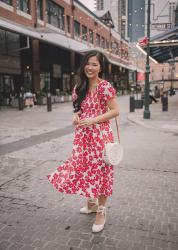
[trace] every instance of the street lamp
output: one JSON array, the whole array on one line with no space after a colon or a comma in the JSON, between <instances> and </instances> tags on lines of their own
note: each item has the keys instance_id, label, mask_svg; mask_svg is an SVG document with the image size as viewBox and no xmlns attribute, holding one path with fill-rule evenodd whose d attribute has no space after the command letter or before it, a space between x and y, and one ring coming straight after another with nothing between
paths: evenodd
<instances>
[{"instance_id":1,"label":"street lamp","mask_svg":"<svg viewBox=\"0 0 178 250\"><path fill-rule=\"evenodd\" d=\"M174 62L171 66L171 91L173 88L174 74L175 69Z\"/></svg>"},{"instance_id":2,"label":"street lamp","mask_svg":"<svg viewBox=\"0 0 178 250\"><path fill-rule=\"evenodd\" d=\"M150 49L150 44L149 46L150 40L150 14L151 0L148 0L147 15L147 36L148 40L147 45L147 50L146 65L146 69L145 82L145 86L144 103L144 113L143 118L146 119L150 119L149 101L149 95L150 85L149 81L150 67L149 63Z\"/></svg>"}]
</instances>

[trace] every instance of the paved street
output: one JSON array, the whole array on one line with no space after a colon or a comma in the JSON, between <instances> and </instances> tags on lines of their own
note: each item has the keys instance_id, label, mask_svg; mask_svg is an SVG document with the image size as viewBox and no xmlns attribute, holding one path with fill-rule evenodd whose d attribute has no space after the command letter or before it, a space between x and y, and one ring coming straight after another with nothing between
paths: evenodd
<instances>
[{"instance_id":1,"label":"paved street","mask_svg":"<svg viewBox=\"0 0 178 250\"><path fill-rule=\"evenodd\" d=\"M169 99L169 112L161 112L161 102L150 105L151 115L151 120L143 120L143 110L137 110L133 113L129 113L129 96L118 97L121 113L120 117L121 133L121 141L124 147L124 159L120 166L115 168L114 195L108 200L107 209L107 222L103 232L96 234L91 233L91 229L94 219L94 215L80 215L79 210L85 201L82 197L71 195L63 195L54 190L47 180L46 175L57 168L70 154L72 149L73 129L71 125L72 108L71 103L66 103L55 105L52 112L46 112L46 107L42 106L31 110L18 111L3 108L0 112L0 159L1 163L0 172L0 250L77 250L81 249L108 250L178 250L178 107L178 94Z\"/></svg>"}]
</instances>

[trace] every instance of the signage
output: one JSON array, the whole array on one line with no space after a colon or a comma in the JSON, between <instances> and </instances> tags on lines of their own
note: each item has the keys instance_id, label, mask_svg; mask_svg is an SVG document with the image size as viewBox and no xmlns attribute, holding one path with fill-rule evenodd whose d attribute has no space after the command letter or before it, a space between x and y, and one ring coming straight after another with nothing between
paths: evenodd
<instances>
[{"instance_id":1,"label":"signage","mask_svg":"<svg viewBox=\"0 0 178 250\"><path fill-rule=\"evenodd\" d=\"M171 23L152 23L151 26L152 29L159 30L166 30L171 29Z\"/></svg>"}]
</instances>

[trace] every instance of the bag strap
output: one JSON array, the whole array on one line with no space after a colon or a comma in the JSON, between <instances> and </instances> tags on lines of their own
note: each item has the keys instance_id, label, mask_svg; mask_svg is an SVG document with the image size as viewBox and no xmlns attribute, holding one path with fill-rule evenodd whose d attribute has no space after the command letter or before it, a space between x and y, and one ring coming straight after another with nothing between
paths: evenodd
<instances>
[{"instance_id":1,"label":"bag strap","mask_svg":"<svg viewBox=\"0 0 178 250\"><path fill-rule=\"evenodd\" d=\"M117 133L118 141L120 144L120 134L119 125L117 117L115 117L115 121ZM100 98L97 99L99 99L98 104L99 102L100 115L101 113L101 107ZM103 114L103 113L102 112L102 114Z\"/></svg>"},{"instance_id":2,"label":"bag strap","mask_svg":"<svg viewBox=\"0 0 178 250\"><path fill-rule=\"evenodd\" d=\"M120 144L120 133L119 126L118 119L119 118L115 117L116 128L117 130L118 141Z\"/></svg>"}]
</instances>

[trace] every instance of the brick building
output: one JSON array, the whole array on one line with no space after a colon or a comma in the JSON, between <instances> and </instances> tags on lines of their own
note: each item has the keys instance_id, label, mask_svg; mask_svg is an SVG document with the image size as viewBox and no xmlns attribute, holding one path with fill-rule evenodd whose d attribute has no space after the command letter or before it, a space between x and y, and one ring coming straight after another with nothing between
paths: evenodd
<instances>
[{"instance_id":1,"label":"brick building","mask_svg":"<svg viewBox=\"0 0 178 250\"><path fill-rule=\"evenodd\" d=\"M104 77L110 81L114 81L118 87L128 89L128 72L134 68L129 61L128 50L128 43L120 37L118 33L112 29L111 23L112 19L104 19L95 15L80 2L76 0L41 0L37 1L21 0L0 0L0 93L2 98L7 98L14 93L19 93L22 86L25 91L40 92L46 92L48 89L54 96L57 91L70 92L74 85L77 73L83 54L89 50L96 49L100 51L105 55L104 70Z\"/></svg>"}]
</instances>

